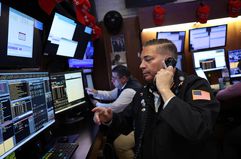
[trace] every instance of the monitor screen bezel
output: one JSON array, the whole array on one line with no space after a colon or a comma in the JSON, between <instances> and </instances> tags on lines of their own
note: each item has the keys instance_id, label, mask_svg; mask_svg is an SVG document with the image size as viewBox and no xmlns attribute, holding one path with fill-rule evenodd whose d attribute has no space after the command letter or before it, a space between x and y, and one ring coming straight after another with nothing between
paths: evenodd
<instances>
[{"instance_id":1,"label":"monitor screen bezel","mask_svg":"<svg viewBox=\"0 0 241 159\"><path fill-rule=\"evenodd\" d=\"M84 79L83 77L84 81L84 84L86 88L93 88L94 90L95 87L93 77L93 73L91 72L84 72L83 70ZM91 83L92 87L89 87L88 80L88 75L91 79Z\"/></svg>"},{"instance_id":2,"label":"monitor screen bezel","mask_svg":"<svg viewBox=\"0 0 241 159\"><path fill-rule=\"evenodd\" d=\"M240 56L241 54L241 49L237 49L233 50L228 50L227 52L228 60L228 64L229 70L230 78L241 78L241 72L238 74L236 74L232 75L231 70L232 72L230 65L231 64L229 56L232 52L237 51L239 51L240 52ZM241 58L240 59L241 61Z\"/></svg>"},{"instance_id":3,"label":"monitor screen bezel","mask_svg":"<svg viewBox=\"0 0 241 159\"><path fill-rule=\"evenodd\" d=\"M156 33L156 39L158 39L158 35L161 33L172 33L170 34L174 33L172 34L180 33L178 34L183 33L184 33L184 37L182 41L183 43L181 47L182 47L181 50L181 52L176 52L179 54L183 54L185 49L185 45L186 31L159 31L157 32Z\"/></svg>"},{"instance_id":4,"label":"monitor screen bezel","mask_svg":"<svg viewBox=\"0 0 241 159\"><path fill-rule=\"evenodd\" d=\"M44 56L48 56L60 59L74 58L81 59L85 56L84 55L88 42L91 41L92 29L91 27L83 25L72 17L69 16L65 14L58 12L53 12L51 15L50 21L51 22L46 24L46 37L44 41L43 50L43 54ZM57 52L56 50L48 50L52 44L48 39L50 35L51 28L53 27L54 18L58 16L58 15L70 20L71 21L73 21L76 25L76 27L73 35L76 39L78 36L78 40L75 42L78 42L77 47L75 51L75 53L72 57L68 56L57 55ZM91 30L91 33L86 33L85 30L86 28ZM48 52L46 52L46 50L47 48ZM54 52L52 51L56 51L56 52ZM81 35L81 39L80 37ZM80 29L77 29L78 28Z\"/></svg>"},{"instance_id":5,"label":"monitor screen bezel","mask_svg":"<svg viewBox=\"0 0 241 159\"><path fill-rule=\"evenodd\" d=\"M50 73L50 88L52 92L53 90L52 89L52 85L51 81L52 83L51 77L54 76L64 76L66 74L77 73L81 73L82 79L83 93L84 97L80 99L77 100L81 100L80 101L76 103L71 103L73 104L70 103L72 102L68 103L68 104L72 104L70 105L66 107L68 108L64 108L60 110L56 110L56 108L54 104L54 102L53 91L52 93L53 107L54 107L55 115L57 115L63 113L72 109L73 108L78 107L78 106L83 104L86 103L85 89L84 82L84 74L82 70L78 69L78 70L71 71L67 71L54 73Z\"/></svg>"},{"instance_id":6,"label":"monitor screen bezel","mask_svg":"<svg viewBox=\"0 0 241 159\"><path fill-rule=\"evenodd\" d=\"M177 59L176 67L180 70L183 71L184 67L183 66L184 56L180 54L178 54Z\"/></svg>"},{"instance_id":7,"label":"monitor screen bezel","mask_svg":"<svg viewBox=\"0 0 241 159\"><path fill-rule=\"evenodd\" d=\"M55 117L54 113L53 115L54 115L52 119L47 122L46 122L44 126L28 136L23 139L16 145L12 148L5 152L0 158L2 158L6 157L19 148L31 140L36 136L38 135L45 130L47 130L50 126L54 124L56 120ZM30 74L45 74L48 79L49 83L50 82L49 73L47 72L37 71L33 71L17 70L1 70L0 73L0 75L9 75L13 76L13 75ZM32 78L28 77L30 80L28 81L32 80L30 79ZM34 79L33 77L32 81ZM12 80L14 79L9 79ZM38 78L37 76L36 78ZM20 77L19 79L21 79Z\"/></svg>"},{"instance_id":8,"label":"monitor screen bezel","mask_svg":"<svg viewBox=\"0 0 241 159\"><path fill-rule=\"evenodd\" d=\"M43 44L44 26L43 22L42 22L31 16L23 12L18 9L11 7L8 6L3 3L1 3L1 9L2 13L0 17L0 23L4 23L4 27L3 27L5 31L1 29L0 33L2 34L0 36L6 37L5 40L1 40L0 43L0 50L4 52L0 52L0 54L4 54L0 56L0 67L3 69L14 69L31 68L35 68L40 67L40 60L43 48ZM11 56L7 55L8 35L9 28L9 23L10 9L13 9L22 14L25 16L32 18L34 20L33 37L33 45L32 56L30 59L29 57ZM35 27L37 23L41 25L41 27Z\"/></svg>"},{"instance_id":9,"label":"monitor screen bezel","mask_svg":"<svg viewBox=\"0 0 241 159\"><path fill-rule=\"evenodd\" d=\"M189 51L192 52L207 51L205 50L215 49L222 48L226 47L227 41L227 35L228 25L226 24L223 24L219 25L211 26L207 27L195 28L189 30ZM215 47L211 47L199 49L193 50L191 48L191 41L190 43L191 39L191 31L196 30L203 29L207 28L205 29L219 27L221 26L225 26L226 27L225 36L225 41L224 45Z\"/></svg>"},{"instance_id":10,"label":"monitor screen bezel","mask_svg":"<svg viewBox=\"0 0 241 159\"><path fill-rule=\"evenodd\" d=\"M92 58L86 58L87 48L88 50L88 45L87 46L84 54L84 58L83 59L69 58L67 62L68 62L68 67L71 69L89 69L87 68L92 69L94 66L94 52L95 54L94 49L93 42L91 41L89 41L88 44L90 43L91 43L90 46L92 50L93 48L93 53ZM79 64L77 66L73 66L70 64L74 61L75 61ZM84 63L88 61L88 59L92 61L91 63Z\"/></svg>"},{"instance_id":11,"label":"monitor screen bezel","mask_svg":"<svg viewBox=\"0 0 241 159\"><path fill-rule=\"evenodd\" d=\"M224 54L224 57L225 67L215 68L207 69L203 69L204 72L214 71L217 70L221 70L227 68L226 55L226 50L223 48L217 48L219 49L204 50L202 50L195 52L192 53L193 64L193 68L195 69L199 68L203 68L200 66L201 67L196 67L195 64L195 56L193 55L200 53L205 52L203 53L217 50L222 50Z\"/></svg>"}]
</instances>

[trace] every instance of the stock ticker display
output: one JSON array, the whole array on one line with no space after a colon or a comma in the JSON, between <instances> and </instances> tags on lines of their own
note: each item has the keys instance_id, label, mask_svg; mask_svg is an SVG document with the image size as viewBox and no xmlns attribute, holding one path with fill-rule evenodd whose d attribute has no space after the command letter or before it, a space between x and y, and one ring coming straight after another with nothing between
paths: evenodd
<instances>
[{"instance_id":1,"label":"stock ticker display","mask_svg":"<svg viewBox=\"0 0 241 159\"><path fill-rule=\"evenodd\" d=\"M12 152L32 138L45 129L53 123L54 123L54 112L52 102L52 95L49 86L49 78L48 73L44 72L27 72L23 73L0 73L0 158L6 156Z\"/></svg>"}]
</instances>

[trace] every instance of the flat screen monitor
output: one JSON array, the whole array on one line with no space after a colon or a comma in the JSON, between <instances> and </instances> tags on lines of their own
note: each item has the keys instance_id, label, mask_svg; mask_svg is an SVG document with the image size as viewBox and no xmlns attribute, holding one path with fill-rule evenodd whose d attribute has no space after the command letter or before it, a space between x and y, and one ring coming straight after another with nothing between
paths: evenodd
<instances>
[{"instance_id":1,"label":"flat screen monitor","mask_svg":"<svg viewBox=\"0 0 241 159\"><path fill-rule=\"evenodd\" d=\"M176 66L176 68L180 69L178 70L183 70L183 66L182 68L183 64L182 66L183 56L182 55L178 55Z\"/></svg>"},{"instance_id":2,"label":"flat screen monitor","mask_svg":"<svg viewBox=\"0 0 241 159\"><path fill-rule=\"evenodd\" d=\"M94 88L93 77L92 78L92 73L91 72L89 73L84 73L84 87L90 88Z\"/></svg>"},{"instance_id":3,"label":"flat screen monitor","mask_svg":"<svg viewBox=\"0 0 241 159\"><path fill-rule=\"evenodd\" d=\"M82 69L82 70L84 74L87 73L92 73L92 69L90 68L85 68L87 69Z\"/></svg>"},{"instance_id":4,"label":"flat screen monitor","mask_svg":"<svg viewBox=\"0 0 241 159\"><path fill-rule=\"evenodd\" d=\"M93 44L90 40L90 42L88 42L85 52L83 59L73 59L75 58L68 59L68 62L69 68L93 68L94 56L94 49Z\"/></svg>"},{"instance_id":5,"label":"flat screen monitor","mask_svg":"<svg viewBox=\"0 0 241 159\"><path fill-rule=\"evenodd\" d=\"M208 81L207 77L202 69L203 68L196 68L195 71L197 76L198 76L207 80Z\"/></svg>"},{"instance_id":6,"label":"flat screen monitor","mask_svg":"<svg viewBox=\"0 0 241 159\"><path fill-rule=\"evenodd\" d=\"M193 55L194 64L194 68L202 68L204 72L205 71L210 71L222 69L226 68L225 55L225 50L223 49L217 49L213 50L203 51L198 52L194 52Z\"/></svg>"},{"instance_id":7,"label":"flat screen monitor","mask_svg":"<svg viewBox=\"0 0 241 159\"><path fill-rule=\"evenodd\" d=\"M51 84L51 88L53 96L53 100L55 111L56 114L60 113L85 103L85 99L82 72L80 71L75 71L73 72L64 72L52 74L50 76Z\"/></svg>"},{"instance_id":8,"label":"flat screen monitor","mask_svg":"<svg viewBox=\"0 0 241 159\"><path fill-rule=\"evenodd\" d=\"M49 85L49 76L47 72L40 72L4 73L0 72L0 112L1 116L0 121L0 158L4 158L11 153L31 139L54 123L54 111L52 101L52 96Z\"/></svg>"},{"instance_id":9,"label":"flat screen monitor","mask_svg":"<svg viewBox=\"0 0 241 159\"><path fill-rule=\"evenodd\" d=\"M187 32L183 31L177 31L175 32L157 32L157 36L156 34L157 39L166 39L170 40L174 43L177 48L177 51L180 55L180 53L184 52L185 37L185 33Z\"/></svg>"},{"instance_id":10,"label":"flat screen monitor","mask_svg":"<svg viewBox=\"0 0 241 159\"><path fill-rule=\"evenodd\" d=\"M76 21L58 13L55 13L54 16L52 23L50 27L49 36L48 34L47 40L44 51L44 55L57 56L77 58L83 58L88 42L91 40L91 36L92 30L90 27L82 25Z\"/></svg>"},{"instance_id":11,"label":"flat screen monitor","mask_svg":"<svg viewBox=\"0 0 241 159\"><path fill-rule=\"evenodd\" d=\"M86 74L87 87L90 88L94 88L94 86L92 76L91 74Z\"/></svg>"},{"instance_id":12,"label":"flat screen monitor","mask_svg":"<svg viewBox=\"0 0 241 159\"><path fill-rule=\"evenodd\" d=\"M228 51L228 60L230 71L230 77L233 78L237 77L241 77L241 71L239 67L238 69L238 64L241 63L241 49L237 50L232 50Z\"/></svg>"},{"instance_id":13,"label":"flat screen monitor","mask_svg":"<svg viewBox=\"0 0 241 159\"><path fill-rule=\"evenodd\" d=\"M220 47L224 47L226 44L227 29L227 25L225 24L226 25L213 26L209 27L199 28L189 30L189 46L191 52L195 51L208 49Z\"/></svg>"},{"instance_id":14,"label":"flat screen monitor","mask_svg":"<svg viewBox=\"0 0 241 159\"><path fill-rule=\"evenodd\" d=\"M0 22L0 40L1 38L0 45L0 68L21 68L38 67L39 63L39 58L42 53L42 47L43 43L42 39L43 33L43 23L17 10L3 4L1 5Z\"/></svg>"}]
</instances>

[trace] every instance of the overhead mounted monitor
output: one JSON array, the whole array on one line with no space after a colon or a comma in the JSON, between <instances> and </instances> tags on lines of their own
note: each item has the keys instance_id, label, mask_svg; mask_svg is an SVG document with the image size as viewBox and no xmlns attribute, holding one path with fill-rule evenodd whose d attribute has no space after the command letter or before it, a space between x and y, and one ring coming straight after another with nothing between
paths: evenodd
<instances>
[{"instance_id":1,"label":"overhead mounted monitor","mask_svg":"<svg viewBox=\"0 0 241 159\"><path fill-rule=\"evenodd\" d=\"M182 62L183 60L183 56L182 55L178 55L176 66L176 68L180 69L178 70L183 70L183 66Z\"/></svg>"},{"instance_id":2,"label":"overhead mounted monitor","mask_svg":"<svg viewBox=\"0 0 241 159\"><path fill-rule=\"evenodd\" d=\"M0 112L1 116L0 125L0 158L4 158L11 153L31 139L54 123L54 111L52 103L52 95L49 86L49 77L47 72L24 72L18 73L14 72L8 73L4 73L0 72Z\"/></svg>"},{"instance_id":3,"label":"overhead mounted monitor","mask_svg":"<svg viewBox=\"0 0 241 159\"><path fill-rule=\"evenodd\" d=\"M74 20L58 13L55 13L54 16L50 29L50 30L45 47L44 54L44 55L57 56L77 58L83 58L88 42L91 40L92 28L85 26Z\"/></svg>"},{"instance_id":4,"label":"overhead mounted monitor","mask_svg":"<svg viewBox=\"0 0 241 159\"><path fill-rule=\"evenodd\" d=\"M232 50L228 51L228 60L230 71L230 77L233 78L237 77L241 77L241 68L238 67L238 65L241 65L241 64L238 63L241 63L241 49L237 50Z\"/></svg>"},{"instance_id":5,"label":"overhead mounted monitor","mask_svg":"<svg viewBox=\"0 0 241 159\"><path fill-rule=\"evenodd\" d=\"M85 103L85 99L83 81L82 73L79 69L78 71L70 72L64 72L52 74L50 75L51 83L51 88L53 96L53 100L55 112L57 114L78 106L79 106L84 103Z\"/></svg>"},{"instance_id":6,"label":"overhead mounted monitor","mask_svg":"<svg viewBox=\"0 0 241 159\"><path fill-rule=\"evenodd\" d=\"M177 48L177 51L179 54L184 52L185 40L185 33L187 32L183 31L171 31L167 32L157 32L156 36L158 40L159 39L166 39L170 40L174 43Z\"/></svg>"},{"instance_id":7,"label":"overhead mounted monitor","mask_svg":"<svg viewBox=\"0 0 241 159\"><path fill-rule=\"evenodd\" d=\"M216 49L214 50L203 51L195 52L193 54L194 68L202 68L203 71L210 71L222 69L226 68L225 55L225 50L223 49Z\"/></svg>"},{"instance_id":8,"label":"overhead mounted monitor","mask_svg":"<svg viewBox=\"0 0 241 159\"><path fill-rule=\"evenodd\" d=\"M227 24L223 24L225 25L213 26L209 27L197 28L189 30L189 47L191 52L195 51L208 49L220 47L225 47L226 43L227 29Z\"/></svg>"},{"instance_id":9,"label":"overhead mounted monitor","mask_svg":"<svg viewBox=\"0 0 241 159\"><path fill-rule=\"evenodd\" d=\"M42 53L42 49L43 41L42 43L43 27L43 23L17 10L3 4L1 5L0 28L0 40L1 38L0 46L0 68L22 68L37 67L39 62L39 58Z\"/></svg>"},{"instance_id":10,"label":"overhead mounted monitor","mask_svg":"<svg viewBox=\"0 0 241 159\"><path fill-rule=\"evenodd\" d=\"M85 53L83 59L72 59L74 58L68 59L68 61L69 68L91 68L93 67L94 59L94 51L93 42L89 41L91 42L88 42Z\"/></svg>"}]
</instances>

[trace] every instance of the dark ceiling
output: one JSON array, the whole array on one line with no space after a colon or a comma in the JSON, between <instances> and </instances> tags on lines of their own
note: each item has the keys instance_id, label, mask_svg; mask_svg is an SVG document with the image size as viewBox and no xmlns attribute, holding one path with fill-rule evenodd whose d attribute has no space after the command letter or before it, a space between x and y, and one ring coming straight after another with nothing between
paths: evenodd
<instances>
[{"instance_id":1,"label":"dark ceiling","mask_svg":"<svg viewBox=\"0 0 241 159\"><path fill-rule=\"evenodd\" d=\"M48 22L50 16L43 11L39 6L38 4L38 0L1 0L1 2L20 11L33 17L43 22ZM56 5L55 11L59 12L63 14L72 18L75 18L75 12L74 8L72 4L73 3L68 0L63 0L62 2ZM92 4L92 8L90 9L90 13L95 16L95 12L93 0L90 0L91 4Z\"/></svg>"}]
</instances>

